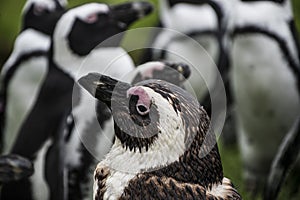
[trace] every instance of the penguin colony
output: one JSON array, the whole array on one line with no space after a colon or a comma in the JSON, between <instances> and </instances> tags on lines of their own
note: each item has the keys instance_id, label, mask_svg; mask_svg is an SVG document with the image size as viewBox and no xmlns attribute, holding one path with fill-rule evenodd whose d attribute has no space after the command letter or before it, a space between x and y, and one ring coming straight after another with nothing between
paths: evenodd
<instances>
[{"instance_id":1,"label":"penguin colony","mask_svg":"<svg viewBox=\"0 0 300 200\"><path fill-rule=\"evenodd\" d=\"M207 88L213 88L216 75L212 69L215 62L225 81L225 86L229 83L235 108L236 130L244 167L243 171L246 184L253 193L266 187L265 199L275 199L291 165L295 163L300 150L297 140L299 136L300 94L300 66L298 41L290 0L232 0L228 1L216 0L197 1L193 0L159 0L161 26L191 37L206 50L210 58L191 43L173 32L163 30L154 38L154 49L150 50L145 61L155 61L136 67L131 58L120 46L124 33L130 25L151 12L151 5L146 2L131 2L113 6L97 3L91 3L66 10L67 2L63 0L27 0L23 10L22 28L16 40L13 52L2 68L0 76L0 146L3 153L0 158L0 169L1 199L92 199L154 199L242 199L230 180L224 177L221 161L214 135L208 134L209 118L201 105L207 98ZM186 78L194 90L196 99L183 89ZM207 83L198 78L197 71L209 79ZM209 149L203 141L208 138L213 147ZM206 156L200 157L200 150L208 149ZM130 84L124 82L127 74L131 74ZM170 53L176 49L184 59ZM190 62L191 67L180 62ZM269 182L265 185L270 171Z\"/></svg>"}]
</instances>

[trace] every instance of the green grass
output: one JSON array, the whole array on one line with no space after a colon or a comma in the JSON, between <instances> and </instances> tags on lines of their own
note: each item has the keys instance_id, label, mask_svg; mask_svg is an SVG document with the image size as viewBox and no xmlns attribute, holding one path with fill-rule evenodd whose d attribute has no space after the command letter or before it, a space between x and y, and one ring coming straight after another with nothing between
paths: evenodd
<instances>
[{"instance_id":1,"label":"green grass","mask_svg":"<svg viewBox=\"0 0 300 200\"><path fill-rule=\"evenodd\" d=\"M244 200L262 200L261 194L255 198L254 198L246 191L242 176L242 165L239 153L237 146L230 146L230 147L222 145L220 141L219 146L221 157L224 171L224 175L228 178L230 178L237 189L242 196ZM298 190L297 194L293 195L292 199L290 196L291 191L290 188L294 185L292 184L297 184L298 189L300 189L300 182L295 182L295 180L293 180L293 176L290 176L287 181L283 184L283 187L280 194L279 195L278 200L299 200L300 198L300 191Z\"/></svg>"}]
</instances>

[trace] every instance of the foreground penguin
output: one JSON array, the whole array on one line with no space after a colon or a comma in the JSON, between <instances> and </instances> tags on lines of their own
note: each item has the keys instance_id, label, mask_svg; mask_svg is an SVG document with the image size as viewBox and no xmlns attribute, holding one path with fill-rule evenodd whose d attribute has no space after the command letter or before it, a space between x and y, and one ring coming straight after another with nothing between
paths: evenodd
<instances>
[{"instance_id":1,"label":"foreground penguin","mask_svg":"<svg viewBox=\"0 0 300 200\"><path fill-rule=\"evenodd\" d=\"M27 0L22 13L22 29L15 42L13 51L6 63L4 65L0 77L1 81L0 96L0 147L4 152L8 152L12 145L22 123L31 109L37 97L38 92L47 73L47 54L50 47L50 36L59 17L63 12L67 2L64 0Z\"/></svg>"},{"instance_id":2,"label":"foreground penguin","mask_svg":"<svg viewBox=\"0 0 300 200\"><path fill-rule=\"evenodd\" d=\"M136 20L148 14L152 8L149 3L141 2L132 2L113 6L109 6L105 4L92 3L74 8L65 13L57 23L52 39L48 74L42 87L37 101L29 116L22 127L12 151L33 160L37 153L40 160L45 160L45 169L37 169L35 175L39 175L32 182L34 191L40 194L36 199L48 199L48 193L51 199L88 199L91 192L92 180L88 175L92 164L96 161L94 157L101 158L102 150L97 154L93 154L97 148L105 148L107 141L101 139L101 134L96 135L92 133L97 129L98 122L95 113L96 104L94 99L76 84L77 77L90 71L99 70L112 76L120 78L135 68L131 59L123 49L119 47L123 34L119 34L124 31ZM10 185L3 189L2 195L7 199L21 198L22 194L15 192L17 185ZM41 193L41 184L36 184L44 181L44 177L39 176L44 175L47 183L46 192ZM100 117L103 123L109 115L103 108ZM24 191L24 184L18 184L18 189ZM31 193L27 193L25 198L33 198ZM88 140L88 135L96 136ZM111 39L115 34L119 35Z\"/></svg>"},{"instance_id":3,"label":"foreground penguin","mask_svg":"<svg viewBox=\"0 0 300 200\"><path fill-rule=\"evenodd\" d=\"M77 131L81 136L81 142L79 147L70 142L68 145L69 146L68 151L72 153L72 151L77 152L86 148L82 145L92 144L98 147L94 149L89 148L90 151L98 160L93 159L89 160L90 157L84 151L80 153L85 155L81 155L81 159L79 164L71 174L75 171L76 174L79 168L80 170L80 176L74 176L70 182L76 186L83 182L87 178L93 178L89 175L91 172L91 168L87 168L87 166L94 166L98 161L103 159L104 155L108 153L113 143L114 133L113 122L111 114L106 105L101 102L97 102L96 108L98 113L97 118L92 119L86 125L87 128L81 130L74 128L72 132ZM189 66L182 63L156 62L148 62L144 64L139 66L135 70L131 71L130 76L125 78L134 83L141 80L152 79L159 79L166 80L173 83L183 87L184 83L190 74L190 70ZM76 187L72 187L68 194L77 194ZM92 109L88 116L93 116L93 113L95 113L95 109ZM73 134L72 138L76 138L76 132L70 134ZM100 130L96 128L97 124L99 124L101 128ZM92 104L85 104L86 107L90 106ZM78 131L85 131L83 134ZM90 189L93 187L86 185ZM134 78L130 79L132 75ZM85 108L87 111L89 108ZM69 123L69 128L71 125ZM90 138L90 141L87 139Z\"/></svg>"},{"instance_id":4,"label":"foreground penguin","mask_svg":"<svg viewBox=\"0 0 300 200\"><path fill-rule=\"evenodd\" d=\"M274 158L280 144L284 137L292 127L296 120L300 112L300 78L299 55L299 49L291 6L291 1L287 0L279 1L236 1L234 14L232 16L232 66L232 79L233 94L236 104L239 141L244 168L244 175L250 190L262 189L262 186L265 182L270 169L271 163Z\"/></svg>"},{"instance_id":5,"label":"foreground penguin","mask_svg":"<svg viewBox=\"0 0 300 200\"><path fill-rule=\"evenodd\" d=\"M91 73L79 80L80 84L99 100L107 104L113 112L115 135L116 135L114 144L104 160L99 163L95 171L94 194L94 200L107 199L242 199L232 185L229 179L223 177L222 166L214 135L207 134L209 123L208 116L196 99L182 89L172 84L158 80L151 80L140 82L133 86L101 74ZM210 146L202 146L205 140ZM207 153L201 158L201 152Z\"/></svg>"}]
</instances>

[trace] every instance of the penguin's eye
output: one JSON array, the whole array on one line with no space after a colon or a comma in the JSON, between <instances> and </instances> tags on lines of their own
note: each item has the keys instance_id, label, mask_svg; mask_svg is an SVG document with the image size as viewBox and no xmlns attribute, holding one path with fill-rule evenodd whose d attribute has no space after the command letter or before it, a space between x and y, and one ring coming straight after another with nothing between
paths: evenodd
<instances>
[{"instance_id":1,"label":"penguin's eye","mask_svg":"<svg viewBox=\"0 0 300 200\"><path fill-rule=\"evenodd\" d=\"M148 114L150 111L150 109L144 105L136 105L137 112L141 115L143 116Z\"/></svg>"},{"instance_id":2,"label":"penguin's eye","mask_svg":"<svg viewBox=\"0 0 300 200\"><path fill-rule=\"evenodd\" d=\"M103 22L107 21L108 16L107 13L94 13L89 15L85 18L85 22L91 24L98 22L101 22L99 21Z\"/></svg>"},{"instance_id":3,"label":"penguin's eye","mask_svg":"<svg viewBox=\"0 0 300 200\"><path fill-rule=\"evenodd\" d=\"M36 5L35 4L34 9L33 11L35 15L39 16L43 14L47 11L47 8L45 6L41 5Z\"/></svg>"},{"instance_id":4,"label":"penguin's eye","mask_svg":"<svg viewBox=\"0 0 300 200\"><path fill-rule=\"evenodd\" d=\"M98 21L98 16L95 12L94 14L92 14L88 16L85 18L85 22L90 23L90 24L94 23Z\"/></svg>"}]
</instances>

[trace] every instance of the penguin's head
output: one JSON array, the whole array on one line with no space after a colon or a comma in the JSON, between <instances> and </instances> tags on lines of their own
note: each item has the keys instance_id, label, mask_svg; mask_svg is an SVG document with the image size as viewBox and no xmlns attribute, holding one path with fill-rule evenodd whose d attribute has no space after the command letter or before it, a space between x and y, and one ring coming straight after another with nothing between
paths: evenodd
<instances>
[{"instance_id":1,"label":"penguin's head","mask_svg":"<svg viewBox=\"0 0 300 200\"><path fill-rule=\"evenodd\" d=\"M73 55L81 57L88 55L96 46L102 43L102 47L114 47L119 46L121 37L117 37L103 44L102 42L115 35L124 31L135 21L141 18L151 12L152 8L151 4L144 2L131 2L127 3L111 6L105 4L93 3L86 4L72 9L65 13L58 22L55 28L53 39L54 46L54 50L59 51L64 55L66 51L71 51Z\"/></svg>"},{"instance_id":2,"label":"penguin's head","mask_svg":"<svg viewBox=\"0 0 300 200\"><path fill-rule=\"evenodd\" d=\"M199 104L196 98L184 90L179 87L167 82L159 80L146 80L133 85L127 83L121 82L104 75L91 73L80 79L79 83L94 96L99 100L107 104L112 111L115 124L115 132L116 138L115 143L111 151L112 153L128 155L126 158L130 164L125 170L135 169L142 170L150 170L158 167L162 167L179 160L179 158L188 152L198 152L208 129L209 120L206 113ZM114 167L125 166L119 162L124 162L119 156L119 160L113 159ZM133 159L131 163L130 159Z\"/></svg>"},{"instance_id":3,"label":"penguin's head","mask_svg":"<svg viewBox=\"0 0 300 200\"><path fill-rule=\"evenodd\" d=\"M22 31L31 28L48 35L52 35L55 25L58 20L64 12L66 7L67 1L63 0L27 0L27 1L23 9L22 26Z\"/></svg>"},{"instance_id":4,"label":"penguin's head","mask_svg":"<svg viewBox=\"0 0 300 200\"><path fill-rule=\"evenodd\" d=\"M132 82L133 83L137 83L143 81L143 80L154 79L164 80L165 81L179 86L183 86L184 81L189 78L189 77L191 73L190 67L184 63L179 63L173 62L175 63L164 61L152 61L139 66L136 68L137 72Z\"/></svg>"}]
</instances>

